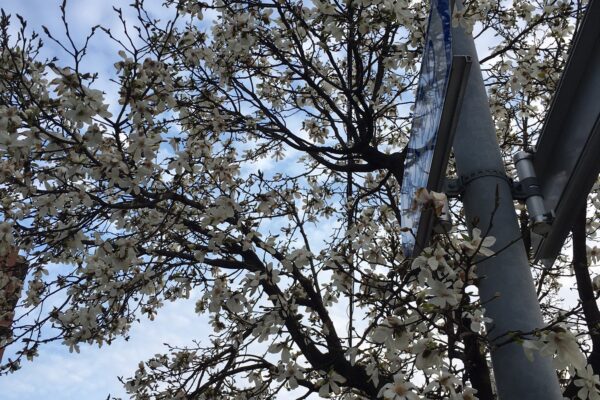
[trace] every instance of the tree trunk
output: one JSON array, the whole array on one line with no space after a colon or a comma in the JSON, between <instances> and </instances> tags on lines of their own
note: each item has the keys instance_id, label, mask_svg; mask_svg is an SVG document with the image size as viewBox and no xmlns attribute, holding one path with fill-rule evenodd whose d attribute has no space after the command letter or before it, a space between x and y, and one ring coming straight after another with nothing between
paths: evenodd
<instances>
[{"instance_id":1,"label":"tree trunk","mask_svg":"<svg viewBox=\"0 0 600 400\"><path fill-rule=\"evenodd\" d=\"M573 229L573 266L577 283L577 288L582 306L585 319L588 329L593 348L588 361L592 366L596 374L600 374L600 311L597 305L591 278L589 273L587 260L586 247L586 208L585 206L577 213Z\"/></svg>"},{"instance_id":2,"label":"tree trunk","mask_svg":"<svg viewBox=\"0 0 600 400\"><path fill-rule=\"evenodd\" d=\"M476 335L466 335L464 339L465 353L465 368L470 381L473 386L473 388L477 390L477 398L481 400L495 400L490 377L491 373L485 355L481 350L479 340Z\"/></svg>"},{"instance_id":3,"label":"tree trunk","mask_svg":"<svg viewBox=\"0 0 600 400\"><path fill-rule=\"evenodd\" d=\"M597 305L591 278L589 274L588 267L586 249L586 205L575 214L575 221L572 229L573 239L573 267L577 283L577 288L589 334L592 344L592 352L588 358L588 362L592 367L595 374L600 374L600 311ZM575 386L572 380L564 392L565 397L570 398L576 398L576 394L579 388Z\"/></svg>"}]
</instances>

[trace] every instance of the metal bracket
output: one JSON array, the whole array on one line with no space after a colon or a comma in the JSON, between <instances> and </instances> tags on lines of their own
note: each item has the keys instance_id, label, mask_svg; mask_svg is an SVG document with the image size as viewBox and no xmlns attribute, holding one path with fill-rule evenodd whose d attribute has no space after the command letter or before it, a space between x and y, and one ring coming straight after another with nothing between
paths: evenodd
<instances>
[{"instance_id":1,"label":"metal bracket","mask_svg":"<svg viewBox=\"0 0 600 400\"><path fill-rule=\"evenodd\" d=\"M513 199L525 202L530 216L531 230L538 234L544 235L548 233L555 217L553 210L547 210L542 197L541 187L534 170L532 162L533 156L531 152L522 151L514 155L515 166L520 180L516 182L506 176L505 171L489 170L479 170L465 176L462 176L457 179L446 179L444 183L444 191L448 197L458 198L463 194L467 185L479 178L492 176L500 178L507 181L511 188L511 192Z\"/></svg>"},{"instance_id":2,"label":"metal bracket","mask_svg":"<svg viewBox=\"0 0 600 400\"><path fill-rule=\"evenodd\" d=\"M466 186L475 180L484 177L494 176L507 181L512 186L512 180L506 176L505 172L490 169L476 171L468 175L464 175L457 178L447 178L444 182L444 192L448 198L458 198L464 193Z\"/></svg>"},{"instance_id":3,"label":"metal bracket","mask_svg":"<svg viewBox=\"0 0 600 400\"><path fill-rule=\"evenodd\" d=\"M541 188L537 177L529 177L522 180L516 182L512 181L511 191L512 193L513 199L517 200L524 201L533 196L541 196Z\"/></svg>"},{"instance_id":4,"label":"metal bracket","mask_svg":"<svg viewBox=\"0 0 600 400\"><path fill-rule=\"evenodd\" d=\"M451 179L453 178L446 178L444 182L443 188L443 192L445 193L448 198L458 198L463 194L464 190L464 186L462 183L460 178L456 179L457 178Z\"/></svg>"},{"instance_id":5,"label":"metal bracket","mask_svg":"<svg viewBox=\"0 0 600 400\"><path fill-rule=\"evenodd\" d=\"M448 198L458 198L463 194L467 185L473 181L482 177L494 176L506 180L510 185L513 199L526 202L530 216L532 229L535 233L544 234L548 232L555 216L552 210L548 211L544 208L539 181L535 175L527 170L523 171L524 167L529 165L525 162L530 160L531 155L523 153L517 161L519 174L523 178L519 181L515 181L507 177L503 171L489 170L480 170L466 176L462 176L456 179L447 178L444 183L444 192Z\"/></svg>"},{"instance_id":6,"label":"metal bracket","mask_svg":"<svg viewBox=\"0 0 600 400\"><path fill-rule=\"evenodd\" d=\"M517 185L516 190L514 190L513 197L520 200L525 201L530 218L531 230L536 234L544 235L548 233L554 220L554 215L553 210L547 210L541 191L541 186L537 178L536 172L533 163L534 153L530 151L520 151L513 156L516 170L520 181Z\"/></svg>"}]
</instances>

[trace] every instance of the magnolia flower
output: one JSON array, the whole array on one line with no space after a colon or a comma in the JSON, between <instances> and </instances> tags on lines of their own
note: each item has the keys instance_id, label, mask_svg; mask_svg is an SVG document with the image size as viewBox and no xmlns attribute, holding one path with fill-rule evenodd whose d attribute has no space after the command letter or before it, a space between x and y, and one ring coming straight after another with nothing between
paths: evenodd
<instances>
[{"instance_id":1,"label":"magnolia flower","mask_svg":"<svg viewBox=\"0 0 600 400\"><path fill-rule=\"evenodd\" d=\"M478 397L475 396L476 392L477 394L477 390L470 387L465 387L461 393L454 394L450 396L450 400L478 400Z\"/></svg>"},{"instance_id":2,"label":"magnolia flower","mask_svg":"<svg viewBox=\"0 0 600 400\"><path fill-rule=\"evenodd\" d=\"M466 9L458 9L458 7L455 7L452 17L452 26L455 28L460 27L464 29L468 33L472 32L473 25L473 21L468 17L465 14Z\"/></svg>"},{"instance_id":3,"label":"magnolia flower","mask_svg":"<svg viewBox=\"0 0 600 400\"><path fill-rule=\"evenodd\" d=\"M279 366L280 372L276 379L279 383L286 378L290 389L294 389L299 386L298 381L305 378L303 370L299 365L293 362L285 362L285 367Z\"/></svg>"},{"instance_id":4,"label":"magnolia flower","mask_svg":"<svg viewBox=\"0 0 600 400\"><path fill-rule=\"evenodd\" d=\"M404 380L404 376L402 373L398 373L393 377L394 381L393 383L388 383L379 391L378 397L382 398L386 400L418 400L419 396L412 390L416 387L413 384Z\"/></svg>"},{"instance_id":5,"label":"magnolia flower","mask_svg":"<svg viewBox=\"0 0 600 400\"><path fill-rule=\"evenodd\" d=\"M18 127L20 127L22 121L18 114L18 110L13 107L8 107L2 106L0 109L0 130L5 131L11 132L15 132Z\"/></svg>"},{"instance_id":6,"label":"magnolia flower","mask_svg":"<svg viewBox=\"0 0 600 400\"><path fill-rule=\"evenodd\" d=\"M495 237L487 236L484 238L481 237L481 230L478 228L474 228L472 232L472 239L469 241L464 241L459 244L461 248L468 256L472 256L476 254L480 254L484 256L491 256L495 254L489 247L493 245L496 241Z\"/></svg>"},{"instance_id":7,"label":"magnolia flower","mask_svg":"<svg viewBox=\"0 0 600 400\"><path fill-rule=\"evenodd\" d=\"M448 287L447 284L434 279L430 279L428 283L430 287L426 292L428 295L433 296L429 299L429 303L437 306L441 308L451 307L457 305L459 300L457 294L452 287Z\"/></svg>"},{"instance_id":8,"label":"magnolia flower","mask_svg":"<svg viewBox=\"0 0 600 400\"><path fill-rule=\"evenodd\" d=\"M384 344L387 349L392 350L403 350L408 347L412 338L412 334L408 332L403 321L393 316L389 316L383 324L375 328L372 335L372 339L375 343Z\"/></svg>"},{"instance_id":9,"label":"magnolia flower","mask_svg":"<svg viewBox=\"0 0 600 400\"><path fill-rule=\"evenodd\" d=\"M7 222L0 222L0 257L6 254L9 252L10 248L14 242L14 237L12 231L12 225Z\"/></svg>"},{"instance_id":10,"label":"magnolia flower","mask_svg":"<svg viewBox=\"0 0 600 400\"><path fill-rule=\"evenodd\" d=\"M460 385L461 381L457 377L451 373L445 368L443 368L442 371L437 380L439 386L444 388L451 393L454 393L455 387Z\"/></svg>"},{"instance_id":11,"label":"magnolia flower","mask_svg":"<svg viewBox=\"0 0 600 400\"><path fill-rule=\"evenodd\" d=\"M428 263L428 257L424 256L425 255L421 255L414 259L411 266L413 270L417 271L418 275L417 276L417 281L419 285L424 286L426 282L432 279L432 275L431 270Z\"/></svg>"},{"instance_id":12,"label":"magnolia flower","mask_svg":"<svg viewBox=\"0 0 600 400\"><path fill-rule=\"evenodd\" d=\"M411 352L417 355L415 362L415 366L421 370L427 370L433 367L438 366L441 362L441 353L439 349L431 338L428 338L418 341L412 348Z\"/></svg>"},{"instance_id":13,"label":"magnolia flower","mask_svg":"<svg viewBox=\"0 0 600 400\"><path fill-rule=\"evenodd\" d=\"M492 321L492 319L484 316L485 308L480 310L476 310L472 313L466 312L463 313L463 317L469 318L470 322L470 327L471 331L476 332L480 331L483 323L488 323Z\"/></svg>"},{"instance_id":14,"label":"magnolia flower","mask_svg":"<svg viewBox=\"0 0 600 400\"><path fill-rule=\"evenodd\" d=\"M526 339L519 343L523 346L522 347L525 355L527 359L531 362L534 360L534 354L539 351L542 345L539 341Z\"/></svg>"},{"instance_id":15,"label":"magnolia flower","mask_svg":"<svg viewBox=\"0 0 600 400\"><path fill-rule=\"evenodd\" d=\"M589 265L590 264L595 264L599 262L600 260L600 250L597 246L591 247L587 246L586 250Z\"/></svg>"},{"instance_id":16,"label":"magnolia flower","mask_svg":"<svg viewBox=\"0 0 600 400\"><path fill-rule=\"evenodd\" d=\"M422 255L418 256L413 262L412 267L415 268L422 268L428 266L432 270L437 270L440 266L444 267L448 267L445 257L447 254L446 250L441 247L442 246L437 246L432 252L432 248L426 248Z\"/></svg>"},{"instance_id":17,"label":"magnolia flower","mask_svg":"<svg viewBox=\"0 0 600 400\"><path fill-rule=\"evenodd\" d=\"M575 379L575 385L581 387L577 394L578 399L600 400L600 391L599 393L600 381L598 375L594 375L594 372L590 364L584 368L580 369L576 372L580 379Z\"/></svg>"},{"instance_id":18,"label":"magnolia flower","mask_svg":"<svg viewBox=\"0 0 600 400\"><path fill-rule=\"evenodd\" d=\"M436 379L432 380L430 384L425 389L426 392L437 391L438 389L442 389L453 395L456 393L455 388L461 385L461 382L456 376L449 372L447 368L442 368L441 371Z\"/></svg>"},{"instance_id":19,"label":"magnolia flower","mask_svg":"<svg viewBox=\"0 0 600 400\"><path fill-rule=\"evenodd\" d=\"M366 364L365 369L366 374L367 374L372 382L377 386L379 383L379 370L377 361L371 356L370 355L369 360Z\"/></svg>"},{"instance_id":20,"label":"magnolia flower","mask_svg":"<svg viewBox=\"0 0 600 400\"><path fill-rule=\"evenodd\" d=\"M412 210L416 210L420 207L432 207L438 217L442 215L447 199L445 193L440 193L432 191L429 191L425 188L420 188L416 191L412 206Z\"/></svg>"},{"instance_id":21,"label":"magnolia flower","mask_svg":"<svg viewBox=\"0 0 600 400\"><path fill-rule=\"evenodd\" d=\"M283 363L287 363L289 362L291 358L290 347L286 342L275 342L269 346L268 351L269 353L278 354L276 353L281 353L281 359Z\"/></svg>"},{"instance_id":22,"label":"magnolia flower","mask_svg":"<svg viewBox=\"0 0 600 400\"><path fill-rule=\"evenodd\" d=\"M321 397L328 398L331 392L338 394L341 392L339 385L345 382L346 380L345 378L334 371L332 371L327 374L327 378L320 381L319 396Z\"/></svg>"},{"instance_id":23,"label":"magnolia flower","mask_svg":"<svg viewBox=\"0 0 600 400\"><path fill-rule=\"evenodd\" d=\"M593 286L593 289L597 291L600 291L600 275L598 275L594 277L592 282Z\"/></svg>"},{"instance_id":24,"label":"magnolia flower","mask_svg":"<svg viewBox=\"0 0 600 400\"><path fill-rule=\"evenodd\" d=\"M559 368L572 365L578 370L583 369L586 363L585 358L578 345L575 336L569 331L563 327L556 327L541 338L543 343L540 349L540 353L547 355L556 355L555 362Z\"/></svg>"}]
</instances>

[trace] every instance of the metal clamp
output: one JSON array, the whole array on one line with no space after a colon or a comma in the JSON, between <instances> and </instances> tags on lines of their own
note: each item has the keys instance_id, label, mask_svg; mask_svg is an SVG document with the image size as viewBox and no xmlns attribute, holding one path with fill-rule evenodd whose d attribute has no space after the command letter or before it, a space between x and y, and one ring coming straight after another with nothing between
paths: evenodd
<instances>
[{"instance_id":1,"label":"metal clamp","mask_svg":"<svg viewBox=\"0 0 600 400\"><path fill-rule=\"evenodd\" d=\"M541 189L539 182L537 177L530 177L517 181L519 182L513 182L512 191L513 197L515 200L519 200L524 201L533 196L542 196Z\"/></svg>"},{"instance_id":2,"label":"metal clamp","mask_svg":"<svg viewBox=\"0 0 600 400\"><path fill-rule=\"evenodd\" d=\"M444 191L449 198L458 198L464 193L466 186L475 180L484 177L496 177L507 181L511 187L511 194L515 200L525 201L530 217L531 227L532 231L538 234L544 235L549 231L554 219L554 214L552 210L547 212L543 199L540 185L537 178L534 170L532 161L533 157L532 153L523 151L515 154L514 159L519 181L515 182L507 176L504 171L492 170L479 170L467 175L460 176L458 179L446 179L444 183Z\"/></svg>"},{"instance_id":3,"label":"metal clamp","mask_svg":"<svg viewBox=\"0 0 600 400\"><path fill-rule=\"evenodd\" d=\"M496 177L504 180L511 184L512 181L506 176L505 172L491 169L485 169L483 170L478 170L470 174L461 176L456 179L446 179L444 183L444 193L450 198L457 198L463 194L467 185L476 180L483 177Z\"/></svg>"},{"instance_id":4,"label":"metal clamp","mask_svg":"<svg viewBox=\"0 0 600 400\"><path fill-rule=\"evenodd\" d=\"M550 230L554 217L553 210L547 211L543 199L540 185L533 166L533 152L522 151L515 154L513 158L519 179L519 182L513 186L513 198L525 201L530 217L531 228L533 232L543 235L547 234Z\"/></svg>"}]
</instances>

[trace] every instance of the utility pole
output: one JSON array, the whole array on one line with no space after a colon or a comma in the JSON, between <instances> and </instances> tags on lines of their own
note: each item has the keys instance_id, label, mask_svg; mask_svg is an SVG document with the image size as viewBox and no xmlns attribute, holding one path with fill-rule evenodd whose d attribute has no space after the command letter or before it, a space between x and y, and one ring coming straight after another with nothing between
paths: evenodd
<instances>
[{"instance_id":1,"label":"utility pole","mask_svg":"<svg viewBox=\"0 0 600 400\"><path fill-rule=\"evenodd\" d=\"M458 173L465 183L463 199L468 224L478 221L477 225L484 233L489 229L489 235L496 237L496 244L492 249L497 251L496 255L477 264L476 272L481 281L478 286L481 299L485 304L486 315L494 320L487 326L492 345L503 343L510 339L510 332L528 332L544 326L526 251L522 241L512 197L510 184L507 180L498 142L473 38L459 27L453 29L453 54L471 56L474 61L470 71L453 147ZM491 357L497 390L500 400L561 400L562 396L555 371L550 358L535 354L535 360L528 361L521 346L517 342L491 348Z\"/></svg>"}]
</instances>

